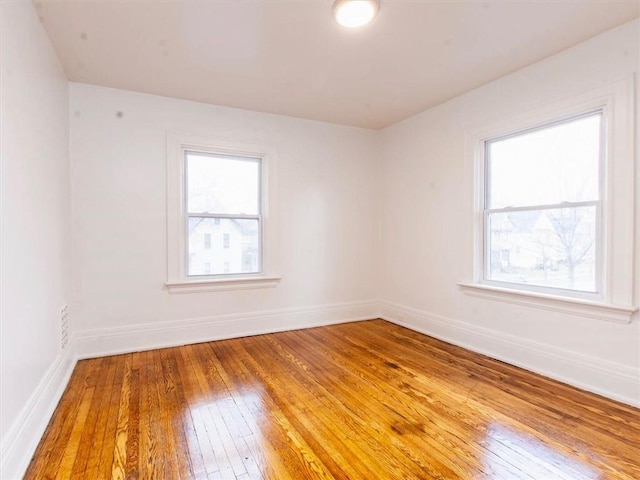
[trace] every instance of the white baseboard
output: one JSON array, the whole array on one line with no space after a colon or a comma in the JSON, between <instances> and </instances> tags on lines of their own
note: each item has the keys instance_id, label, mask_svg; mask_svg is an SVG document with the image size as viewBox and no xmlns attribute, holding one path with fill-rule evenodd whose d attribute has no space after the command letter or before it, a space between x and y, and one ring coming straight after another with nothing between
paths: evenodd
<instances>
[{"instance_id":1,"label":"white baseboard","mask_svg":"<svg viewBox=\"0 0 640 480\"><path fill-rule=\"evenodd\" d=\"M38 444L68 383L76 363L76 359L72 340L62 352L47 371L9 430L0 448L0 479L5 480L17 480L22 478L26 470Z\"/></svg>"},{"instance_id":2,"label":"white baseboard","mask_svg":"<svg viewBox=\"0 0 640 480\"><path fill-rule=\"evenodd\" d=\"M283 309L150 324L143 324L78 332L46 373L6 436L0 448L0 480L17 480L22 478L42 436L65 389L78 359L125 353L186 344L321 326L370 319L378 317L378 305L376 301L364 301L299 308Z\"/></svg>"},{"instance_id":3,"label":"white baseboard","mask_svg":"<svg viewBox=\"0 0 640 480\"><path fill-rule=\"evenodd\" d=\"M77 359L95 357L217 340L380 318L462 347L604 396L632 405L640 407L640 374L632 368L458 321L389 302L365 301L237 314L150 324L144 324L83 331L74 336L66 349L49 369L14 423L0 447L0 478L4 480L16 480L22 477L70 378Z\"/></svg>"},{"instance_id":4,"label":"white baseboard","mask_svg":"<svg viewBox=\"0 0 640 480\"><path fill-rule=\"evenodd\" d=\"M485 355L512 365L526 369L577 387L630 405L640 407L640 372L627 366L510 335L494 330L447 318L416 309L381 300L380 305L381 318L419 332Z\"/></svg>"},{"instance_id":5,"label":"white baseboard","mask_svg":"<svg viewBox=\"0 0 640 480\"><path fill-rule=\"evenodd\" d=\"M145 324L89 330L78 332L75 339L78 358L88 358L210 341L328 325L333 324L378 318L378 301L372 301L354 302L298 308L290 308L248 313L225 315L150 324Z\"/></svg>"}]
</instances>

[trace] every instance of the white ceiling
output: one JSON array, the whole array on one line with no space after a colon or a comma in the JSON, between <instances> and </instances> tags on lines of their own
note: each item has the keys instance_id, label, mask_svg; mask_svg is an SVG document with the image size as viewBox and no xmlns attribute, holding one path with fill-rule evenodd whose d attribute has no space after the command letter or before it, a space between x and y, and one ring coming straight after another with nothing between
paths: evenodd
<instances>
[{"instance_id":1,"label":"white ceiling","mask_svg":"<svg viewBox=\"0 0 640 480\"><path fill-rule=\"evenodd\" d=\"M370 26L351 31L334 24L331 13L332 0L192 1L34 1L34 5L70 80L215 104L377 129L396 122L640 16L640 1L481 1L382 0L378 16Z\"/></svg>"}]
</instances>

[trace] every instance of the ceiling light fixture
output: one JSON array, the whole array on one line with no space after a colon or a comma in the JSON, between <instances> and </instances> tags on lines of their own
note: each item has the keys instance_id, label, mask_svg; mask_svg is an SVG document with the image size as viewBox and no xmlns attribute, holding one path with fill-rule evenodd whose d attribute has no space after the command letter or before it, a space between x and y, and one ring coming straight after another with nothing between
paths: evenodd
<instances>
[{"instance_id":1,"label":"ceiling light fixture","mask_svg":"<svg viewBox=\"0 0 640 480\"><path fill-rule=\"evenodd\" d=\"M379 9L379 0L336 0L333 6L333 14L336 21L339 25L349 28L355 28L363 26L369 23L376 15Z\"/></svg>"}]
</instances>

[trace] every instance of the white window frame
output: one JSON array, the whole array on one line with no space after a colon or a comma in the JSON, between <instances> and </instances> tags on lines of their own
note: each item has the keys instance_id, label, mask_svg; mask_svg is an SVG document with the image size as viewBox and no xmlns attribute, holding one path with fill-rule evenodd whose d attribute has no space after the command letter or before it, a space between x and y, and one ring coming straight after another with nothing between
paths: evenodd
<instances>
[{"instance_id":1,"label":"white window frame","mask_svg":"<svg viewBox=\"0 0 640 480\"><path fill-rule=\"evenodd\" d=\"M165 285L170 293L191 293L226 290L276 287L282 277L273 274L274 268L275 230L272 217L267 214L273 203L270 194L274 190L273 184L275 165L275 154L268 148L200 136L167 133L167 281ZM260 189L260 238L261 272L246 274L214 274L194 277L187 275L188 250L187 233L188 215L186 197L186 152L198 152L259 159L261 176Z\"/></svg>"},{"instance_id":2,"label":"white window frame","mask_svg":"<svg viewBox=\"0 0 640 480\"><path fill-rule=\"evenodd\" d=\"M560 296L580 298L595 301L604 301L603 262L603 215L604 203L603 198L606 170L606 154L607 128L606 123L607 117L602 107L562 118L558 118L548 122L496 137L484 139L482 147L482 185L479 186L483 200L483 217L482 252L483 256L481 278L481 283L503 288L520 290ZM489 208L490 200L490 171L488 147L490 143L542 130L591 116L597 114L601 116L600 135L598 194L597 200L574 202L564 202L556 204L545 204L514 207ZM596 291L592 292L529 284L496 280L489 278L490 246L489 218L490 214L538 210L547 210L587 206L594 206L596 211L595 254L595 269Z\"/></svg>"},{"instance_id":3,"label":"white window frame","mask_svg":"<svg viewBox=\"0 0 640 480\"><path fill-rule=\"evenodd\" d=\"M521 115L516 115L469 135L467 145L474 196L474 256L472 280L458 283L465 294L486 299L622 323L629 323L636 308L634 294L634 252L635 218L635 191L634 99L635 77L627 78L565 100L557 101L546 107L540 107ZM520 284L499 283L485 280L485 222L484 218L486 174L485 165L485 145L487 141L520 133L526 130L564 120L601 109L606 127L604 162L601 173L601 234L598 240L601 252L601 282L598 286L598 295L577 295L572 290L570 295L560 289L536 288L521 288Z\"/></svg>"}]
</instances>

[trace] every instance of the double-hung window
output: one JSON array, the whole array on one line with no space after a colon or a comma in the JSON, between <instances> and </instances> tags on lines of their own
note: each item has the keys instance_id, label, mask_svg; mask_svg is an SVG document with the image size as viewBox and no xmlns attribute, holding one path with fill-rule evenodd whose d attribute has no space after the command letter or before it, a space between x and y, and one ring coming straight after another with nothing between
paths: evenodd
<instances>
[{"instance_id":1,"label":"double-hung window","mask_svg":"<svg viewBox=\"0 0 640 480\"><path fill-rule=\"evenodd\" d=\"M191 150L185 150L184 155L186 185L185 189L186 221L185 242L188 247L187 251L186 276L259 274L262 270L261 248L262 238L261 158L214 153ZM203 249L201 238L210 239ZM210 265L209 272L205 266Z\"/></svg>"},{"instance_id":2,"label":"double-hung window","mask_svg":"<svg viewBox=\"0 0 640 480\"><path fill-rule=\"evenodd\" d=\"M571 296L599 297L602 292L602 192L605 143L605 119L600 109L501 137L487 139L484 146L484 282L502 284L528 289Z\"/></svg>"},{"instance_id":3,"label":"double-hung window","mask_svg":"<svg viewBox=\"0 0 640 480\"><path fill-rule=\"evenodd\" d=\"M520 111L483 126L468 136L469 165L473 165L475 197L473 216L474 234L473 281L458 283L464 293L479 298L604 320L627 323L637 309L634 305L634 235L635 225L634 202L635 177L634 166L634 78L628 78L584 92L548 105Z\"/></svg>"},{"instance_id":4,"label":"double-hung window","mask_svg":"<svg viewBox=\"0 0 640 480\"><path fill-rule=\"evenodd\" d=\"M168 134L167 139L167 234L168 264L166 285L170 293L187 293L248 288L275 287L281 278L273 273L273 222L267 224L267 208L269 191L268 166L273 172L273 155L266 148L232 143L199 137ZM267 256L267 242L270 249Z\"/></svg>"}]
</instances>

